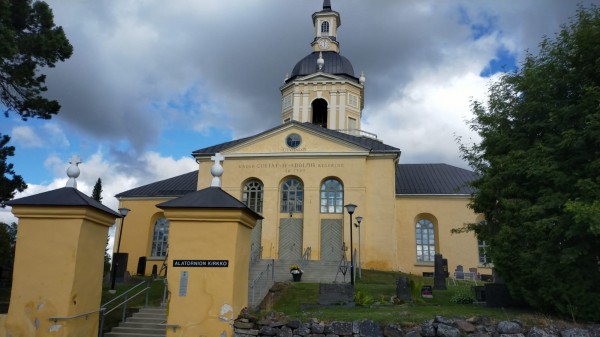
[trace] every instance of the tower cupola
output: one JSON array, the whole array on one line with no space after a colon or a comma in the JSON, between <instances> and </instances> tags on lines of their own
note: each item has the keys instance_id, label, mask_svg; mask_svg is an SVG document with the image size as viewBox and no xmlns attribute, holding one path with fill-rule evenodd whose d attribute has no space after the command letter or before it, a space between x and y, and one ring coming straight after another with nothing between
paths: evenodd
<instances>
[{"instance_id":1,"label":"tower cupola","mask_svg":"<svg viewBox=\"0 0 600 337\"><path fill-rule=\"evenodd\" d=\"M360 119L362 114L364 86L364 75L357 79L353 66L349 60L340 54L340 44L337 38L338 29L341 25L341 15L332 9L331 0L324 0L322 10L312 14L312 19L314 30L314 38L311 44L312 52L297 62L292 71L290 76L286 76L284 85L280 88L282 95L282 122L294 120L301 122L309 122L326 128L338 130L355 130L360 128Z\"/></svg>"}]
</instances>

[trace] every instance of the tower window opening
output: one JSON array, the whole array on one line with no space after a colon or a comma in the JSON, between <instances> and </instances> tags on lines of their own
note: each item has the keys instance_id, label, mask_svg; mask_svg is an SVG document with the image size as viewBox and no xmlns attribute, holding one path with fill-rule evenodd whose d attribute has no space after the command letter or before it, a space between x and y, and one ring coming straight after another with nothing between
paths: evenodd
<instances>
[{"instance_id":1,"label":"tower window opening","mask_svg":"<svg viewBox=\"0 0 600 337\"><path fill-rule=\"evenodd\" d=\"M323 99L316 99L311 103L312 109L312 124L319 125L319 126L327 128L327 119L328 111L327 102Z\"/></svg>"},{"instance_id":2,"label":"tower window opening","mask_svg":"<svg viewBox=\"0 0 600 337\"><path fill-rule=\"evenodd\" d=\"M323 21L321 25L321 31L322 35L329 35L329 31L330 25L328 21Z\"/></svg>"}]
</instances>

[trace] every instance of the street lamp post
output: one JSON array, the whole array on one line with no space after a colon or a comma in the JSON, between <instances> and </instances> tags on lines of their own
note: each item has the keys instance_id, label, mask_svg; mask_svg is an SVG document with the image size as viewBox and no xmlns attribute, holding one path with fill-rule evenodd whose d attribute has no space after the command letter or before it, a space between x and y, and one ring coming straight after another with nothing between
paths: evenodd
<instances>
[{"instance_id":1,"label":"street lamp post","mask_svg":"<svg viewBox=\"0 0 600 337\"><path fill-rule=\"evenodd\" d=\"M362 274L361 255L361 222L363 221L363 217L361 216L357 216L356 219L357 223L353 224L358 228L359 234L359 238L358 257L358 274L360 279L362 279Z\"/></svg>"},{"instance_id":2,"label":"street lamp post","mask_svg":"<svg viewBox=\"0 0 600 337\"><path fill-rule=\"evenodd\" d=\"M115 257L120 254L120 247L122 235L122 232L124 224L125 217L126 217L130 210L131 209L125 208L119 208L119 210L118 210L122 217L121 219L121 223L120 227L118 244L117 245L117 249L116 253L113 253L112 263L111 278L111 286L110 291L114 293L115 291L116 273L118 266L118 264Z\"/></svg>"},{"instance_id":3,"label":"street lamp post","mask_svg":"<svg viewBox=\"0 0 600 337\"><path fill-rule=\"evenodd\" d=\"M353 287L355 282L354 277L354 264L353 243L353 231L352 226L353 222L352 220L352 216L357 206L353 204L348 204L344 206L349 214L350 216L350 242L351 264L351 273L350 277L351 281L351 284Z\"/></svg>"}]
</instances>

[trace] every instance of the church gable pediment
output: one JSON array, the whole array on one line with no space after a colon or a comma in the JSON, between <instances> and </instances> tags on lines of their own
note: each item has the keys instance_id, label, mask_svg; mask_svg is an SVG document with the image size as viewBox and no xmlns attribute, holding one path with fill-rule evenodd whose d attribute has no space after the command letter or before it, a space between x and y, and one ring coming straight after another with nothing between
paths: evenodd
<instances>
[{"instance_id":1,"label":"church gable pediment","mask_svg":"<svg viewBox=\"0 0 600 337\"><path fill-rule=\"evenodd\" d=\"M368 149L322 133L296 125L291 125L288 127L284 126L269 133L250 138L222 152L226 155L242 155L246 154L251 155L286 155L296 154L300 155L315 154L347 154L368 153Z\"/></svg>"},{"instance_id":2,"label":"church gable pediment","mask_svg":"<svg viewBox=\"0 0 600 337\"><path fill-rule=\"evenodd\" d=\"M337 81L346 80L342 77L325 73L314 73L316 74L312 74L302 77L298 78L296 81L308 82L317 81Z\"/></svg>"}]
</instances>

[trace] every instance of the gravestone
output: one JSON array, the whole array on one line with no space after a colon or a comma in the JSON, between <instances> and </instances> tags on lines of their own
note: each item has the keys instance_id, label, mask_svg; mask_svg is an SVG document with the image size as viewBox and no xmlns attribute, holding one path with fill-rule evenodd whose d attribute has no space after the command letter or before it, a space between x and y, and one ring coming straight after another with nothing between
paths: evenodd
<instances>
[{"instance_id":1,"label":"gravestone","mask_svg":"<svg viewBox=\"0 0 600 337\"><path fill-rule=\"evenodd\" d=\"M435 254L434 259L434 289L437 290L445 290L447 289L446 282L446 274L444 271L444 260L442 255L440 254Z\"/></svg>"},{"instance_id":2,"label":"gravestone","mask_svg":"<svg viewBox=\"0 0 600 337\"><path fill-rule=\"evenodd\" d=\"M397 279L396 286L396 296L399 300L404 301L411 301L412 297L410 292L410 288L409 279L406 277L400 277Z\"/></svg>"},{"instance_id":3,"label":"gravestone","mask_svg":"<svg viewBox=\"0 0 600 337\"><path fill-rule=\"evenodd\" d=\"M116 269L115 273L115 277L117 282L124 282L125 278L125 273L127 269L128 257L128 253L113 253L113 258L115 262Z\"/></svg>"},{"instance_id":4,"label":"gravestone","mask_svg":"<svg viewBox=\"0 0 600 337\"><path fill-rule=\"evenodd\" d=\"M354 303L354 290L351 284L347 283L321 283L319 286L319 305L345 305Z\"/></svg>"},{"instance_id":5,"label":"gravestone","mask_svg":"<svg viewBox=\"0 0 600 337\"><path fill-rule=\"evenodd\" d=\"M428 285L421 287L421 296L424 298L433 298L433 287L429 285Z\"/></svg>"},{"instance_id":6,"label":"gravestone","mask_svg":"<svg viewBox=\"0 0 600 337\"><path fill-rule=\"evenodd\" d=\"M141 256L138 260L137 273L137 275L145 276L146 262L146 258L145 256Z\"/></svg>"}]
</instances>

